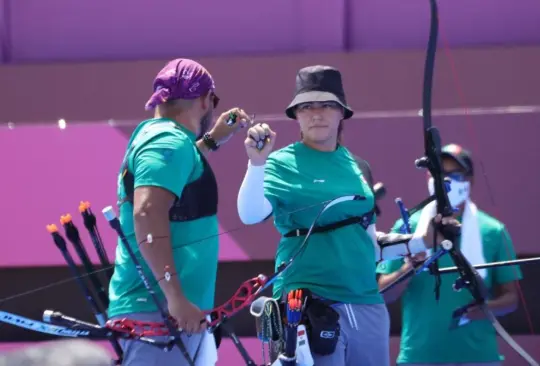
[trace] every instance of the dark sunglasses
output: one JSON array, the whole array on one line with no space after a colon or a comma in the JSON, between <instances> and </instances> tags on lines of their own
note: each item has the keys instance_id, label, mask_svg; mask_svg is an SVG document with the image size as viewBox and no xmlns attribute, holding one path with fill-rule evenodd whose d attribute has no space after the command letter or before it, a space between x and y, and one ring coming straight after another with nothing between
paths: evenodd
<instances>
[{"instance_id":1,"label":"dark sunglasses","mask_svg":"<svg viewBox=\"0 0 540 366\"><path fill-rule=\"evenodd\" d=\"M214 92L210 92L210 99L213 104L213 106L214 110L218 106L220 99Z\"/></svg>"}]
</instances>

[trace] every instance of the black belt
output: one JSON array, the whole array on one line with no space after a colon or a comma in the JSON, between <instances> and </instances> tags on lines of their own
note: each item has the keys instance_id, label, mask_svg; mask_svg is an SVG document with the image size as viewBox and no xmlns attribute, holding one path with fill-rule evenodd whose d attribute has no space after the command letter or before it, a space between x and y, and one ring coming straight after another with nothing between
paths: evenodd
<instances>
[{"instance_id":1,"label":"black belt","mask_svg":"<svg viewBox=\"0 0 540 366\"><path fill-rule=\"evenodd\" d=\"M361 216L356 216L349 218L330 224L322 226L317 226L312 229L312 234L326 232L338 229L342 227L354 224L360 224L366 231L370 224L375 213L373 210ZM298 229L292 230L284 235L284 237L295 237L304 236L308 233L309 229Z\"/></svg>"}]
</instances>

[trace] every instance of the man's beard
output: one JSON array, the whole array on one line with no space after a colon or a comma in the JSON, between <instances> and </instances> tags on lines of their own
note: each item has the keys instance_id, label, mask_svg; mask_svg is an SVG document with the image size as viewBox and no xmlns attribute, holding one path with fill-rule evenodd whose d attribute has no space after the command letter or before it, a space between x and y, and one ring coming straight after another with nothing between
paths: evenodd
<instances>
[{"instance_id":1,"label":"man's beard","mask_svg":"<svg viewBox=\"0 0 540 366\"><path fill-rule=\"evenodd\" d=\"M204 134L209 131L212 123L212 114L213 116L212 110L210 110L201 118L199 135L197 138L197 140L203 137Z\"/></svg>"}]
</instances>

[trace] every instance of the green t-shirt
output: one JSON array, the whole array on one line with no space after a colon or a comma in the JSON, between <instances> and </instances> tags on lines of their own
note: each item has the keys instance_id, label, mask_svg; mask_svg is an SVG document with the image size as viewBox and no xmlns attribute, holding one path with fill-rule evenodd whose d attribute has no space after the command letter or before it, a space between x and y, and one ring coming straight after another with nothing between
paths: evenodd
<instances>
[{"instance_id":1,"label":"green t-shirt","mask_svg":"<svg viewBox=\"0 0 540 366\"><path fill-rule=\"evenodd\" d=\"M180 197L185 185L197 179L203 171L202 159L195 144L195 134L167 119L151 119L143 122L136 128L128 144L128 149L125 156L130 171L134 176L134 187L145 186L154 186L166 189ZM173 259L186 297L203 311L213 308L218 258L218 222L216 215L185 222L170 222L170 236L173 249ZM136 312L149 312L158 310L139 276L133 263L122 243L118 241L116 252L115 267L109 288L110 305L108 311L109 317ZM139 251L134 232L133 207L131 203L125 202L119 208L121 226L151 283L156 282L152 273ZM122 179L122 170L118 178L118 196L121 200L125 195ZM153 288L162 302L165 298L157 283Z\"/></svg>"},{"instance_id":2,"label":"green t-shirt","mask_svg":"<svg viewBox=\"0 0 540 366\"><path fill-rule=\"evenodd\" d=\"M498 351L496 333L489 320L474 321L454 330L449 330L452 311L471 302L473 298L467 290L456 292L451 288L458 275L453 273L441 275L440 301L436 302L434 293L435 277L425 271L411 279L401 298L402 316L402 328L400 352L397 363L467 363L494 362L502 359ZM515 259L515 253L510 236L502 223L478 209L478 217L482 240L484 257L487 262ZM522 275L518 266L508 266L488 269L485 281L488 288L521 279ZM382 261L377 268L378 273L389 274L398 270L403 265L403 260ZM438 261L440 268L455 266L447 254ZM411 230L415 231L421 212L417 212L410 218ZM398 219L393 229L397 233L404 222Z\"/></svg>"},{"instance_id":3,"label":"green t-shirt","mask_svg":"<svg viewBox=\"0 0 540 366\"><path fill-rule=\"evenodd\" d=\"M289 260L298 250L305 237L287 237L282 236L293 229L309 228L323 206L322 202L346 195L361 195L367 199L339 203L331 207L320 216L317 225L326 225L354 216L360 216L370 211L374 204L374 196L351 153L343 145L331 152L323 152L312 149L302 143L297 142L272 153L268 158L265 170L265 195L272 205L275 226L282 237L277 249L276 266ZM376 268L374 246L369 235L360 224L346 226L329 232L310 235L305 252L296 258L290 268L274 284L274 297L278 298L292 289L307 288L319 296L341 302L369 304L385 302L378 291L375 272Z\"/></svg>"}]
</instances>

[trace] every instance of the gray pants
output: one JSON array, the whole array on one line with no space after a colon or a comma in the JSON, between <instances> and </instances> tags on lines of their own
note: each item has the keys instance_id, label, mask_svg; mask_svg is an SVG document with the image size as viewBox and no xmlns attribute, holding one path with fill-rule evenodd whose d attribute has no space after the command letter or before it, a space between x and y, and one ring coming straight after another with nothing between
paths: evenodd
<instances>
[{"instance_id":1,"label":"gray pants","mask_svg":"<svg viewBox=\"0 0 540 366\"><path fill-rule=\"evenodd\" d=\"M413 363L399 364L399 366L500 366L503 364L500 362L489 362L485 363L447 363L439 364L441 363L433 364L421 364Z\"/></svg>"},{"instance_id":2,"label":"gray pants","mask_svg":"<svg viewBox=\"0 0 540 366\"><path fill-rule=\"evenodd\" d=\"M112 358L108 351L98 345L86 340L68 339L64 340L58 340L41 344L37 343L32 345L26 346L20 349L0 353L0 366L56 366L60 365L81 366L110 366Z\"/></svg>"},{"instance_id":3,"label":"gray pants","mask_svg":"<svg viewBox=\"0 0 540 366\"><path fill-rule=\"evenodd\" d=\"M189 364L179 349L175 346L170 352L165 352L160 348L135 340L124 340L119 341L124 353L124 359L122 366L159 366L163 365L178 366L188 366ZM211 337L211 344L215 344L214 337L206 332L199 334L194 334L189 336L184 333L181 338L192 360L197 352L197 365L205 364L203 365L213 366L216 362L204 362L205 352L203 345L203 341L207 341ZM114 319L128 318L133 320L157 322L163 322L159 313L133 313L113 318ZM158 342L166 342L168 337L151 337Z\"/></svg>"},{"instance_id":4,"label":"gray pants","mask_svg":"<svg viewBox=\"0 0 540 366\"><path fill-rule=\"evenodd\" d=\"M390 366L389 344L390 340L390 320L386 304L362 305L341 304L334 307L340 316L340 322L341 332L338 344L336 350L333 354L326 356L320 356L312 352L316 366Z\"/></svg>"}]
</instances>

